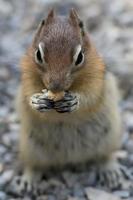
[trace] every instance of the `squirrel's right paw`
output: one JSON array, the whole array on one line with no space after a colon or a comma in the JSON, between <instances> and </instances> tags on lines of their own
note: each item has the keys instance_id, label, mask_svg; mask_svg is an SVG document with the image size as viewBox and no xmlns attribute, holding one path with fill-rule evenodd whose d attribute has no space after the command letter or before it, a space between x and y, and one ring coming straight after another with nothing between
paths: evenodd
<instances>
[{"instance_id":1,"label":"squirrel's right paw","mask_svg":"<svg viewBox=\"0 0 133 200\"><path fill-rule=\"evenodd\" d=\"M12 182L12 187L15 188L16 191L14 192L20 194L20 195L24 195L28 193L29 193L29 194L33 192L34 188L33 189L33 185L30 179L28 179L24 174L23 176L19 176L15 177L13 181Z\"/></svg>"},{"instance_id":2,"label":"squirrel's right paw","mask_svg":"<svg viewBox=\"0 0 133 200\"><path fill-rule=\"evenodd\" d=\"M37 173L33 174L29 173L25 173L21 176L14 176L14 177L8 189L8 191L18 196L23 196L27 195L34 196L38 196L40 191L39 192L38 185L39 181L40 183L41 177L41 173Z\"/></svg>"},{"instance_id":3,"label":"squirrel's right paw","mask_svg":"<svg viewBox=\"0 0 133 200\"><path fill-rule=\"evenodd\" d=\"M52 109L53 109L54 105L53 101L49 99L48 99L46 95L42 93L36 93L38 94L34 94L30 99L30 104L32 108L40 112L43 112L48 111Z\"/></svg>"}]
</instances>

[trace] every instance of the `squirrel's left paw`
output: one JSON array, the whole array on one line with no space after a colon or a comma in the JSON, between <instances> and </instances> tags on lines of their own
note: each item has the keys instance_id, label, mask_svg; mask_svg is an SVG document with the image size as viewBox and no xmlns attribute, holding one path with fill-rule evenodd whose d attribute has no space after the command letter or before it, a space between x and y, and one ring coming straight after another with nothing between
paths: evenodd
<instances>
[{"instance_id":1,"label":"squirrel's left paw","mask_svg":"<svg viewBox=\"0 0 133 200\"><path fill-rule=\"evenodd\" d=\"M110 161L112 162L109 162L105 164L100 166L98 170L99 177L99 181L101 185L107 186L109 189L114 190L112 189L117 189L122 187L123 177L123 175L120 164L114 161Z\"/></svg>"},{"instance_id":2,"label":"squirrel's left paw","mask_svg":"<svg viewBox=\"0 0 133 200\"><path fill-rule=\"evenodd\" d=\"M54 105L53 106L53 101L49 99L48 99L46 95L42 93L36 93L38 94L34 94L30 99L30 104L32 108L40 112L44 112L48 111L52 109Z\"/></svg>"},{"instance_id":3,"label":"squirrel's left paw","mask_svg":"<svg viewBox=\"0 0 133 200\"><path fill-rule=\"evenodd\" d=\"M66 92L64 97L63 99L58 101L54 103L54 108L57 112L62 113L70 112L74 111L78 109L79 101L77 95L69 92L68 93Z\"/></svg>"}]
</instances>

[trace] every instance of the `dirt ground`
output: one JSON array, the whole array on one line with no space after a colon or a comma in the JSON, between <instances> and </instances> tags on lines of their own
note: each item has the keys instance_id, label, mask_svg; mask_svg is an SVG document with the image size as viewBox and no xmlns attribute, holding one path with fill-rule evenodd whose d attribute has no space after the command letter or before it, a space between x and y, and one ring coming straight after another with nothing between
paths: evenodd
<instances>
[{"instance_id":1,"label":"dirt ground","mask_svg":"<svg viewBox=\"0 0 133 200\"><path fill-rule=\"evenodd\" d=\"M113 200L121 198L130 200L133 199L133 116L133 33L133 0L111 0L101 0L97 1L93 0L62 1L58 0L25 0L21 1L13 0L0 0L0 84L0 200L30 200L34 199L41 200L84 200L109 199ZM37 26L40 21L47 13L49 8L55 7L58 13L62 14L66 14L71 7L75 7L78 11L81 17L86 22L86 26L90 33L91 37L105 61L108 70L113 72L117 76L121 95L120 108L123 124L123 144L118 153L118 161L122 164L125 171L124 187L114 191L108 191L106 187L102 187L97 184L96 176L93 170L86 169L82 170L67 169L61 172L51 173L40 183L39 187L41 192L38 196L30 195L26 194L20 195L15 191L15 188L10 189L10 183L12 180L15 173L16 176L16 159L18 150L19 124L15 110L15 98L20 80L20 72L19 61L21 57L30 43ZM98 194L98 198L94 195Z\"/></svg>"}]
</instances>

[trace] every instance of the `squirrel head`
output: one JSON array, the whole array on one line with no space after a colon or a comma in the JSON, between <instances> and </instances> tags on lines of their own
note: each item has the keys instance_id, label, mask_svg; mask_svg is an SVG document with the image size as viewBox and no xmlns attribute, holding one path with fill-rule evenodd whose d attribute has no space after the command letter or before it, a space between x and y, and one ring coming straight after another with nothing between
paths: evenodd
<instances>
[{"instance_id":1,"label":"squirrel head","mask_svg":"<svg viewBox=\"0 0 133 200\"><path fill-rule=\"evenodd\" d=\"M57 16L53 10L50 11L46 19L41 22L36 33L33 43L33 52L34 60L36 67L40 73L43 82L46 88L51 91L56 92L67 90L71 87L77 74L85 68L86 64L86 59L87 51L89 50L90 44L88 37L84 29L83 23L74 9L71 9L68 17L61 16Z\"/></svg>"}]
</instances>

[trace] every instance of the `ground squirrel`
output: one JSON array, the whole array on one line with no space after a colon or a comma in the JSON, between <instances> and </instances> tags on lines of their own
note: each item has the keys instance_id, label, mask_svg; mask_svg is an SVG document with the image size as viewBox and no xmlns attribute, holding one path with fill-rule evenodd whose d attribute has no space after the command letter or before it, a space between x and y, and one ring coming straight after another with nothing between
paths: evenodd
<instances>
[{"instance_id":1,"label":"ground squirrel","mask_svg":"<svg viewBox=\"0 0 133 200\"><path fill-rule=\"evenodd\" d=\"M114 152L121 146L121 134L120 115L118 107L118 93L115 79L113 75L107 71L104 63L101 57L98 53L85 28L83 23L74 9L72 9L68 17L64 16L57 16L53 10L48 14L47 18L40 23L32 43L22 60L21 65L21 86L18 98L18 107L20 115L21 126L20 149L20 158L23 162L25 169L24 181L27 181L27 188L30 189L30 185L34 180L35 175L37 175L37 170L42 172L46 170L50 167L61 167L67 164L74 164L85 163L89 161L96 161L96 165L100 176L111 188L119 186L120 170L113 156ZM61 95L61 97L56 99L56 97ZM54 97L50 98L51 93Z\"/></svg>"}]
</instances>

